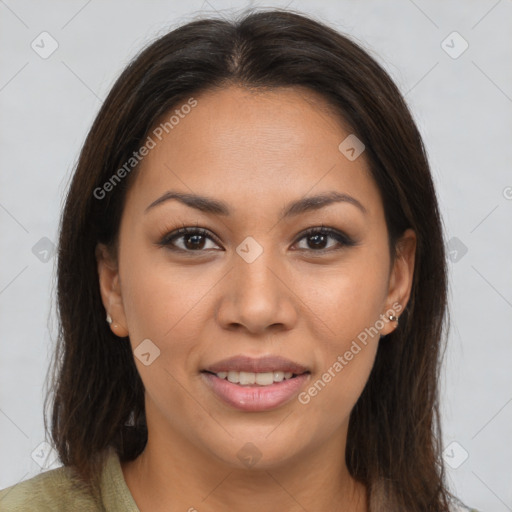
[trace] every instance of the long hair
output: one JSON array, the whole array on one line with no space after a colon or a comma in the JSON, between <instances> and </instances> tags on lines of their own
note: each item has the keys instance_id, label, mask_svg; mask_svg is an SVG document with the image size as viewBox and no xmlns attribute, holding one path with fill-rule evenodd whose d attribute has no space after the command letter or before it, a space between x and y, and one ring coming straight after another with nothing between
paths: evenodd
<instances>
[{"instance_id":1,"label":"long hair","mask_svg":"<svg viewBox=\"0 0 512 512\"><path fill-rule=\"evenodd\" d=\"M381 341L368 382L351 413L345 460L352 476L366 485L371 511L448 511L450 494L446 487L440 447L441 437L438 403L438 388L447 319L447 273L443 232L434 185L421 137L401 93L383 68L359 45L326 24L291 10L248 11L231 21L216 19L197 19L165 34L142 50L117 79L100 110L82 148L62 212L58 250L57 297L59 320L58 342L53 363L53 382L44 404L51 403L51 438L64 466L73 466L84 483L89 486L102 463L104 449L113 446L122 461L133 460L142 452L147 441L143 385L136 368L128 339L120 340L108 328L99 288L95 247L99 241L116 250L121 216L127 190L137 170L137 166L105 195L97 192L132 156L164 114L199 92L235 85L253 88L304 87L321 95L336 114L365 145L365 157L382 198L389 237L390 254L395 257L396 242L405 229L412 228L417 236L416 258L410 300L402 314L399 327Z\"/></svg>"}]
</instances>

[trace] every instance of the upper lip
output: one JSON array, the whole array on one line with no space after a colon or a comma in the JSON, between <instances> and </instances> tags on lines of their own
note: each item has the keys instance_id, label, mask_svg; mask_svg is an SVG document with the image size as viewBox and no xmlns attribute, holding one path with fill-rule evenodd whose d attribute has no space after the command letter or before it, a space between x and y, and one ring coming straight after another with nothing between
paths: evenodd
<instances>
[{"instance_id":1,"label":"upper lip","mask_svg":"<svg viewBox=\"0 0 512 512\"><path fill-rule=\"evenodd\" d=\"M305 367L298 363L279 356L265 356L258 358L254 358L240 355L221 360L209 366L203 370L214 373L234 371L239 371L259 373L279 371L286 372L291 372L295 374L302 374L309 370Z\"/></svg>"}]
</instances>

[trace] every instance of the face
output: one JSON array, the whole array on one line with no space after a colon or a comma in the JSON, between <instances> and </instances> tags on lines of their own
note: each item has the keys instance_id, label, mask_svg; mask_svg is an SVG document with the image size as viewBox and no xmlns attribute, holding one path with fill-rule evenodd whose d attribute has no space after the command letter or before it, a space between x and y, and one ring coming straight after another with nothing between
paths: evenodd
<instances>
[{"instance_id":1,"label":"face","mask_svg":"<svg viewBox=\"0 0 512 512\"><path fill-rule=\"evenodd\" d=\"M350 133L313 92L289 88L260 93L232 87L195 96L197 105L179 119L145 156L127 195L121 223L117 258L112 258L98 245L98 265L103 303L113 319L116 335L129 337L138 370L144 384L149 439L175 443L227 465L240 467L246 454L256 453L259 467L277 467L323 449L341 461L340 450L344 450L349 415L369 377L380 338L397 327L387 316L399 316L409 297L414 264L415 234L408 230L399 244L400 255L391 262L382 200L368 169L364 152L354 161L337 148Z\"/></svg>"}]
</instances>

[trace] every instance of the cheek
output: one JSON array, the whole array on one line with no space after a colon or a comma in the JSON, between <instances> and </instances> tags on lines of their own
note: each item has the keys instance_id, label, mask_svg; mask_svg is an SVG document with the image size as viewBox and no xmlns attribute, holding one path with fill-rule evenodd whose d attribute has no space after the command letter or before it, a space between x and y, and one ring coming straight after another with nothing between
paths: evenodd
<instances>
[{"instance_id":1,"label":"cheek","mask_svg":"<svg viewBox=\"0 0 512 512\"><path fill-rule=\"evenodd\" d=\"M153 412L158 415L165 411L169 413L169 401L173 403L173 410L190 410L197 415L197 421L204 421L199 411L194 412L194 402L188 394L183 392L183 384L189 378L192 362L197 359L193 353L198 350L197 341L199 337L201 306L213 284L205 275L197 277L193 279L192 270L178 271L162 258L154 258L135 251L128 252L123 262L127 273L121 276L124 309L136 366L144 385L150 407L156 407ZM151 362L148 366L137 357L139 344L147 338L157 347L157 350L150 344ZM153 360L153 353L158 354Z\"/></svg>"},{"instance_id":2,"label":"cheek","mask_svg":"<svg viewBox=\"0 0 512 512\"><path fill-rule=\"evenodd\" d=\"M362 258L354 258L353 262L328 273L322 274L316 273L314 279L303 280L297 279L296 283L303 282L299 294L303 303L307 306L308 316L316 325L315 331L329 341L328 345L332 345L331 353L334 349L341 350L345 343L355 338L366 329L374 326L380 314L385 313L384 306L387 293L388 278L386 262L373 261L367 264L362 262Z\"/></svg>"},{"instance_id":3,"label":"cheek","mask_svg":"<svg viewBox=\"0 0 512 512\"><path fill-rule=\"evenodd\" d=\"M197 362L204 347L198 340L203 339L205 326L211 319L212 311L212 294L223 273L214 272L208 265L177 266L169 261L164 252L155 257L155 252L128 250L122 263L127 272L121 276L124 307L132 348L134 352L136 365L148 395L160 411L168 410L170 400L173 404L173 410L193 408L192 412L198 416L197 421L201 420L200 410L195 411L193 399L187 393L183 393L183 385L190 380L191 375L197 375ZM147 367L137 356L137 348L144 339L149 339L158 349L158 357Z\"/></svg>"},{"instance_id":4,"label":"cheek","mask_svg":"<svg viewBox=\"0 0 512 512\"><path fill-rule=\"evenodd\" d=\"M305 393L299 401L306 407L310 407L311 419L322 418L327 421L325 428L336 428L340 421L347 417L363 390L373 366L380 338L378 330L387 290L387 262L378 257L365 259L362 253L357 259L329 275L316 280L315 288L311 283L302 289L302 294L310 312L308 317L312 323L311 330L316 333L315 356L318 366ZM326 408L332 412L328 419L324 416Z\"/></svg>"},{"instance_id":5,"label":"cheek","mask_svg":"<svg viewBox=\"0 0 512 512\"><path fill-rule=\"evenodd\" d=\"M182 340L182 330L186 337L191 335L197 319L201 301L215 283L212 277L208 272L199 272L197 267L188 267L178 268L172 265L162 256L157 257L149 251L145 253L128 252L125 261L125 268L129 270L122 277L123 304L127 320L130 337L137 338L153 337L161 343L165 344L170 339Z\"/></svg>"},{"instance_id":6,"label":"cheek","mask_svg":"<svg viewBox=\"0 0 512 512\"><path fill-rule=\"evenodd\" d=\"M312 427L322 431L324 438L338 430L341 424L347 424L352 410L360 396L368 380L374 362L378 341L365 345L358 342L348 344L345 351L338 351L318 373L311 379L310 384L298 397L300 405L307 420ZM350 361L346 356L350 353Z\"/></svg>"}]
</instances>

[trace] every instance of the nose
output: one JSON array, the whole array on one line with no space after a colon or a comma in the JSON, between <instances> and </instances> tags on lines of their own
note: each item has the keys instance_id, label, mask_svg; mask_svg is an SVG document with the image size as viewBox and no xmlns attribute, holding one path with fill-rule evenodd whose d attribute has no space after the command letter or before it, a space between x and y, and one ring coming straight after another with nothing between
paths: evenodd
<instances>
[{"instance_id":1,"label":"nose","mask_svg":"<svg viewBox=\"0 0 512 512\"><path fill-rule=\"evenodd\" d=\"M296 324L298 316L297 307L297 298L292 286L287 277L287 272L271 254L271 251L264 251L256 260L249 263L235 253L233 257L233 269L228 275L222 291L220 302L216 311L217 320L222 327L229 330L243 329L252 334L259 334L269 331L290 330Z\"/></svg>"}]
</instances>

